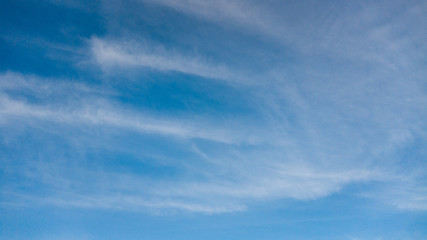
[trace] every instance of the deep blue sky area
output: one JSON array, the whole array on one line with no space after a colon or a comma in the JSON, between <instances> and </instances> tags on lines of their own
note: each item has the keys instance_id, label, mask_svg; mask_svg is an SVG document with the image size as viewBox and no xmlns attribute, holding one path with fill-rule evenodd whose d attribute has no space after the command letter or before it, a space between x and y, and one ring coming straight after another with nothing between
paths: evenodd
<instances>
[{"instance_id":1,"label":"deep blue sky area","mask_svg":"<svg viewBox=\"0 0 427 240\"><path fill-rule=\"evenodd\" d=\"M425 1L329 1L179 0L70 1L64 0L22 1L1 0L0 6L0 240L122 240L219 239L276 240L427 240L427 5Z\"/></svg>"}]
</instances>

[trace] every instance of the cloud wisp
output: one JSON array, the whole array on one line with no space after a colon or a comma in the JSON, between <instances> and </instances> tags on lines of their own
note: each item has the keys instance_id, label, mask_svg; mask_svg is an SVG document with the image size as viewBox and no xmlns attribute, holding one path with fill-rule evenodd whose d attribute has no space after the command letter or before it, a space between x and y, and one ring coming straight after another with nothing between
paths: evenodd
<instances>
[{"instance_id":1,"label":"cloud wisp","mask_svg":"<svg viewBox=\"0 0 427 240\"><path fill-rule=\"evenodd\" d=\"M391 81L383 87L384 96L371 95L368 89L374 79L370 77L351 86L342 88L340 92L327 96L323 92L337 84L331 80L325 88L319 88L308 98L302 94L312 93L312 89L306 88L295 92L291 89L270 87L281 82L265 82L261 92L248 92L261 107L260 112L266 114L264 125L258 128L240 123L241 132L223 126L224 122L214 125L185 120L153 118L132 110L123 110L119 103L109 100L112 94L119 94L113 90L96 91L95 88L80 84L70 84L7 72L1 76L2 87L1 110L2 124L9 124L16 120L31 122L35 120L54 122L71 126L88 125L94 128L110 127L138 132L142 135L149 134L193 141L198 139L216 142L225 145L213 147L214 151L190 143L186 151L192 151L213 171L206 171L206 166L184 166L191 171L200 173L206 180L199 180L194 184L194 179L172 182L160 179L149 183L150 188L129 188L130 185L148 185L137 176L130 182L124 177L106 174L95 175L93 189L106 184L99 179L109 179L116 184L99 193L84 193L68 188L57 190L48 198L32 198L42 202L70 207L103 208L166 209L170 208L207 213L218 213L226 211L240 211L246 209L245 202L252 200L267 200L280 198L311 199L327 196L342 189L347 185L355 182L392 181L396 173L390 169L395 165L392 161L381 166L376 159L381 155L388 156L416 136L414 132L421 127L417 107L413 107L413 101L424 102L423 94L418 92L416 83L401 86L399 80ZM169 58L154 56L158 61L151 61L148 55L140 54L140 47L132 51L133 44L126 50L121 49L123 44L116 45L94 38L91 43L94 57L100 65L106 68L148 67L161 71L172 71L220 80L213 75L215 67L205 65L195 70L186 67L182 58L176 57ZM14 91L42 95L63 92L68 100L51 104L30 104L14 95ZM374 106L361 112L352 111L363 106L366 99L387 106L379 110ZM393 120L395 108L406 108L404 118L398 121ZM367 122L365 127L355 129L348 118ZM423 203L417 200L421 196L417 195L400 202L409 201L406 206L416 199L417 209L422 209ZM53 178L74 181L69 172ZM298 121L296 125L287 117L291 112ZM354 161L367 153L371 156L359 161ZM364 95L351 94L351 89L356 89ZM281 106L285 104L293 107L284 111ZM407 121L416 123L413 127L407 128ZM398 104L390 96L400 96ZM286 90L289 95L283 98L281 90ZM255 149L248 152L247 143ZM250 140L255 133L256 141ZM409 96L408 101L399 101ZM36 179L47 179L36 175ZM254 133L247 135L248 129ZM82 168L76 172L84 172ZM223 75L224 79L230 76Z\"/></svg>"},{"instance_id":2,"label":"cloud wisp","mask_svg":"<svg viewBox=\"0 0 427 240\"><path fill-rule=\"evenodd\" d=\"M35 196L21 197L3 192L4 196L20 198L25 203L28 199L46 204L52 204L62 206L92 208L111 208L156 209L160 210L170 208L211 214L229 211L243 211L246 207L245 202L252 200L266 200L279 198L314 199L328 195L341 189L348 183L371 180L381 178L378 172L369 171L365 169L343 168L328 170L322 165L307 159L296 161L289 148L271 141L277 137L268 133L254 142L251 137L234 130L221 127L214 127L204 124L173 120L162 120L144 117L138 113L119 109L104 99L111 91L93 92L89 86L69 84L65 81L55 81L12 73L6 73L0 77L2 84L2 96L0 100L1 125L10 126L17 122L34 128L36 123L44 125L50 122L57 123L68 127L57 131L64 133L63 138L67 139L74 135L67 128L77 129L81 126L89 126L93 129L97 128L115 132L108 128L136 131L138 135L152 134L170 138L190 140L186 151L191 153L188 157L197 159L196 166L178 164L173 155L166 154L174 168L183 168L203 177L196 182L193 178L176 181L157 179L146 180L144 176L103 172L93 173L80 168L69 170L60 166L56 171L52 171L53 167L51 160L45 159L35 165L47 164L47 168L38 168L37 172L30 169L26 175L22 169L14 174L23 174L34 182L46 187L51 194L46 198ZM30 104L14 95L13 91L24 93L23 88L31 95L49 97L49 93L67 92L74 93L67 97L67 101L58 101L54 104ZM84 183L91 179L84 187L92 190L88 192L79 190L83 180L75 179L75 173L83 174ZM206 140L222 144L208 148L199 146L198 140ZM244 150L248 145L259 149L252 151ZM53 159L59 153L50 152ZM286 147L286 155L280 148ZM67 184L57 185L59 181ZM89 139L86 146L91 144Z\"/></svg>"},{"instance_id":3,"label":"cloud wisp","mask_svg":"<svg viewBox=\"0 0 427 240\"><path fill-rule=\"evenodd\" d=\"M241 77L241 75L221 65L215 65L200 57L191 57L170 51L165 51L158 47L149 46L145 47L131 42L126 43L121 41L117 43L97 38L91 38L90 43L92 54L96 64L108 71L108 69L126 69L145 68L162 72L177 72L185 74L193 75L205 78L221 80L232 83L237 82L241 84L249 82L250 79Z\"/></svg>"},{"instance_id":4,"label":"cloud wisp","mask_svg":"<svg viewBox=\"0 0 427 240\"><path fill-rule=\"evenodd\" d=\"M397 71L413 67L414 59L419 60L423 58L418 49L426 49L420 40L423 33L411 30L408 36L407 26L423 20L422 9L426 9L427 5L420 3L414 3L408 6L403 6L403 12L395 17L382 14L384 7L392 12L394 6L383 6L364 1L359 5L348 3L310 3L309 7L305 3L289 2L270 5L249 0L217 1L208 1L188 0L184 1L164 0L157 1L142 0L149 3L163 6L184 14L215 23L221 26L233 26L239 31L256 34L261 38L273 40L278 43L296 50L305 55L315 57L319 55L353 61L362 61L372 64L377 64L390 71ZM303 18L295 16L295 13L305 9L311 13ZM318 11L310 12L314 7ZM343 11L336 11L337 7ZM414 50L413 46L418 46Z\"/></svg>"},{"instance_id":5,"label":"cloud wisp","mask_svg":"<svg viewBox=\"0 0 427 240\"><path fill-rule=\"evenodd\" d=\"M87 41L89 68L108 73L99 79L111 85L75 83L71 80L52 79L10 72L0 74L0 126L53 136L65 142L85 142L70 150L65 150L54 144L42 154L34 155L32 149L21 160L26 171L17 170L10 159L7 167L8 173L41 185L46 194L9 194L19 190L10 182L1 194L12 201L39 202L52 205L87 208L151 210L159 211L173 209L210 214L246 210L251 202L281 199L311 200L337 193L354 183L378 185L378 196L365 195L388 203L400 209L427 210L424 184L418 183L422 176L409 171L401 174L402 162L417 163L422 168L426 164L411 156L401 156L407 147L423 144L426 138L427 97L425 93L425 72L420 67L421 54L416 50L421 38L415 31L406 37L402 34L406 26L421 16L418 11L413 18L403 14L398 16L405 24L394 21L379 25L374 22L386 19L378 17L378 9L364 4L348 17L346 10L335 12L333 4L324 7L325 15L314 15L307 19L296 18L291 14L280 14L280 10L290 13L299 6L276 4L277 9L252 1L144 0L221 26L229 24L237 31L258 35L264 40L273 38L277 49L290 48L299 54L298 67L290 68L280 63L254 76L245 73L256 67L242 62L243 69L236 69L217 58L212 59L173 47L140 43L128 36L106 36L94 35ZM226 89L241 89L240 93L229 97L227 101L251 105L250 114L243 116L233 109L223 114L194 114L190 105L179 118L172 111L174 100L182 97L175 88L178 84L166 86L160 81L157 94L170 95L172 100L162 102L166 110L161 114L153 108L140 108L139 102L148 91L138 91L145 87L141 72L149 70L151 74L179 82L182 76L192 75L198 78L194 81L215 83ZM132 98L116 97L130 89L117 87L128 80L124 74L133 69L137 77L130 94L138 95L133 105L126 103ZM91 161L97 171L85 168L87 156L70 154L90 151L96 143L101 146ZM80 130L86 126L117 138L109 141ZM185 95L204 107L217 104L213 99ZM110 155L118 155L117 160L131 162L121 168L108 162ZM4 129L2 142L5 146L18 135ZM35 165L44 166L32 173L33 158L40 159ZM109 81L109 74L119 76L120 82ZM134 167L142 162L145 168L136 173ZM67 168L70 161L82 167ZM54 159L67 158L58 164ZM244 93L250 101L242 101ZM248 119L256 114L258 119ZM406 13L415 9L407 8Z\"/></svg>"},{"instance_id":6,"label":"cloud wisp","mask_svg":"<svg viewBox=\"0 0 427 240\"><path fill-rule=\"evenodd\" d=\"M135 130L141 133L167 135L185 139L197 138L231 144L243 141L251 137L236 133L227 133L228 131L220 127L216 127L189 121L190 120L166 119L156 118L142 115L131 110L120 110L104 98L109 95L108 91L101 93L91 87L79 84L53 83L46 84L38 78L31 76L25 76L13 73L7 73L0 76L0 82L4 83L0 88L2 91L13 90L27 91L45 96L50 93L67 92L74 92L75 96L70 95L71 99L71 104L58 102L60 106L50 105L36 105L27 103L26 101L14 99L4 92L0 99L0 113L2 117L2 121L7 121L10 119L36 119L74 125L77 124L83 124L115 127ZM89 94L92 97L83 98L82 94Z\"/></svg>"}]
</instances>

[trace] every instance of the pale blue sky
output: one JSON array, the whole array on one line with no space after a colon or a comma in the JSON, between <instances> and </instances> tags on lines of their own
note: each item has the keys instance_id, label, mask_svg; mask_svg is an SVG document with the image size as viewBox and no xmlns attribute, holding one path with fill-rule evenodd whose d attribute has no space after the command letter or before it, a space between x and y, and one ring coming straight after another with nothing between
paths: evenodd
<instances>
[{"instance_id":1,"label":"pale blue sky","mask_svg":"<svg viewBox=\"0 0 427 240\"><path fill-rule=\"evenodd\" d=\"M42 1L2 0L0 8L0 239L74 239L258 239L417 240L427 238L427 78L427 3L423 1L356 1L150 0Z\"/></svg>"}]
</instances>

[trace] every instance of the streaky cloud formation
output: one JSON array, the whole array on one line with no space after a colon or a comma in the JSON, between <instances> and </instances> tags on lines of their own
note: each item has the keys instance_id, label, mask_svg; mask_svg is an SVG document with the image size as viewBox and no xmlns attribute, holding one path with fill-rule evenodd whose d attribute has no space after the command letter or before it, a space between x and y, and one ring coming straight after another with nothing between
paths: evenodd
<instances>
[{"instance_id":1,"label":"streaky cloud formation","mask_svg":"<svg viewBox=\"0 0 427 240\"><path fill-rule=\"evenodd\" d=\"M221 171L230 171L231 176L214 177L220 183L216 184L211 182L201 183L196 186L191 183L164 183L171 189L163 190L159 193L155 190L151 197L156 196L183 198L190 202L196 199L202 202L193 211L214 212L216 208L220 212L231 208L212 207L210 202L202 199L208 196L223 196L225 201L235 201L232 199L290 197L299 199L314 198L325 195L338 190L345 184L349 182L378 178L377 174L362 169L343 173L324 172L320 166L315 166L308 162L304 163L309 165L303 167L296 163L276 163L276 158L283 154L276 149L272 159L262 162L238 150L238 147L231 147L239 152L239 158L245 158L248 166L235 166L227 164L232 159L215 162L213 166ZM200 130L183 125L177 125L176 121L168 123L157 120L145 119L141 117L135 119L135 114L131 112L113 110L112 108L92 98L88 101L74 100L75 107L65 105L53 107L43 107L31 105L24 102L11 99L7 97L1 99L2 107L1 112L4 125L9 125L7 121L22 118L29 119L33 124L35 120L51 121L73 126L77 126L82 124L94 127L109 126L136 130L142 134L155 134L175 136L179 138L195 138L216 141L227 144L240 144L245 142L242 137L240 143L231 129L228 134L221 137L219 129L212 129L210 133L205 126ZM21 86L8 87L10 89L23 87L31 90L34 86L36 93L40 88L38 83L31 76L27 82L25 76L8 73L0 79L7 79L16 78L15 84L21 82ZM191 210L190 205L184 202L180 204L150 204L154 207L173 207ZM82 199L77 199L70 205L92 206L106 206L88 203L85 205ZM63 84L58 86L51 86L51 91L62 88ZM79 86L87 92L91 92L87 86ZM147 203L142 203L136 206L151 206ZM72 201L73 197L67 196L68 202ZM207 211L203 210L202 205L206 205ZM237 178L239 179L227 180L228 177ZM141 190L133 189L141 195ZM125 201L121 204L132 203L129 201ZM56 176L54 181L62 177ZM113 182L121 182L120 178ZM131 182L137 182L138 177ZM263 139L259 141L268 141L268 139ZM120 192L120 188L113 190ZM259 172L254 174L254 169ZM265 169L261 172L260 167ZM41 88L46 90L46 86ZM203 196L201 200L198 196Z\"/></svg>"},{"instance_id":2,"label":"streaky cloud formation","mask_svg":"<svg viewBox=\"0 0 427 240\"><path fill-rule=\"evenodd\" d=\"M251 81L249 79L245 79L240 75L220 65L216 66L207 62L199 57L191 57L185 56L172 52L166 52L158 48L138 46L136 43L118 42L120 43L108 42L98 38L94 38L90 41L95 62L106 70L113 68L139 68L143 67L159 71L171 71L180 72L186 74L190 74L206 78L217 79L226 81L243 83Z\"/></svg>"},{"instance_id":3,"label":"streaky cloud formation","mask_svg":"<svg viewBox=\"0 0 427 240\"><path fill-rule=\"evenodd\" d=\"M427 4L421 1L357 2L322 1L184 0L127 0L118 2L106 0L78 3L55 1L4 2L7 10L0 10L0 51L6 52L0 59L0 220L5 226L0 239L236 239L424 239L427 207L427 123L426 16Z\"/></svg>"},{"instance_id":4,"label":"streaky cloud formation","mask_svg":"<svg viewBox=\"0 0 427 240\"><path fill-rule=\"evenodd\" d=\"M398 79L388 81L383 88L384 96L370 95L370 87L373 81L380 84L384 81L367 76L367 80L355 80L349 87L337 85L336 81L325 78L326 87L316 87L315 93L311 88L302 89L311 97L305 99L304 107L294 106L285 112L274 108L288 102L292 104L301 93L295 92L283 99L280 87L272 90L268 83L279 84L286 89L287 82L273 71L265 75L264 86L249 87L248 92L261 107L259 111L269 115L262 124L267 130L239 124L242 128L249 127L260 134L255 142L251 136L218 126L217 127L171 119L157 119L144 117L135 111L120 110L118 103L109 103L107 95L99 96L96 89L81 84L53 83L43 86L47 80L8 72L2 76L2 91L26 89L30 94L63 91L74 92L69 101L74 104L56 101L55 105L45 104L30 104L25 101L13 99L13 94L7 94L1 98L3 122L18 118L57 122L73 126L83 124L95 127L117 127L136 131L143 135L150 134L176 137L186 139L202 139L226 144L222 149L225 160L213 160L218 172L224 171L229 173L220 177L214 175L210 182L201 182L199 187L188 190L187 183L173 183L169 190L164 191L167 197L183 198L190 202L195 198L200 206L207 205L206 212L225 211L221 208L210 208L211 203L195 196L223 196L225 202L240 202L236 199L264 198L268 199L288 197L299 199L309 199L321 197L340 190L345 184L361 181L393 179L394 162L380 167L375 164L375 157L382 155L389 155L415 137L416 132L423 128L422 116L416 116L423 111L416 108L426 102L424 94L417 92L417 82L401 84ZM143 67L162 72L172 71L212 79L235 82L242 74L201 59L164 51L160 48L139 45L134 42L117 40L113 41L92 37L89 42L90 55L102 69L122 69ZM219 18L230 19L239 23L253 21L252 17L243 14L238 6L250 7L248 3L220 3L191 1L186 4L167 1L159 3L193 14L201 14L208 19ZM419 199L424 197L410 197L400 203L391 203L402 208L410 208L413 200L415 208L421 208ZM190 210L186 203L178 204L150 204L159 207L174 207ZM247 166L233 166L228 163L237 156L245 161ZM289 113L293 113L303 127L285 121ZM245 152L241 151L241 144L252 144L258 150ZM357 122L365 122L365 126L355 128L348 123L351 117ZM406 114L399 120L394 120L397 109L406 109ZM210 161L214 158L196 147L196 153ZM367 152L372 155L358 163L351 162ZM340 89L337 93L330 94L330 89ZM340 138L335 147L329 145ZM378 110L375 106L381 104L384 108ZM189 144L188 149L194 149L194 143ZM336 165L331 169L326 168L332 163ZM257 82L262 80L252 77L252 81ZM375 103L370 108L365 102ZM216 11L224 12L222 18ZM201 207L194 207L199 211L203 211ZM261 95L256 92L263 88ZM206 11L196 12L197 8ZM387 96L400 96L394 99ZM414 191L417 196L422 192ZM82 98L82 92L88 96ZM214 12L207 11L213 7ZM351 92L356 89L357 95ZM181 193L174 196L174 192Z\"/></svg>"},{"instance_id":5,"label":"streaky cloud formation","mask_svg":"<svg viewBox=\"0 0 427 240\"><path fill-rule=\"evenodd\" d=\"M278 8L269 6L270 2L263 3L247 0L217 1L208 1L188 0L184 1L166 0L155 1L149 0L141 0L153 4L161 5L192 16L223 25L231 24L241 31L246 32L258 33L261 37L271 38L287 46L291 45L304 54L323 53L344 59L348 58L370 62L382 65L387 68L396 70L410 67L413 62L411 58L419 59L423 57L413 46L426 50L424 45L419 41L421 37L420 32L411 32L405 36L407 24L416 24L422 17L422 9L426 10L426 5L417 1L404 7L401 14L394 16L394 20L384 23L384 15L379 14L382 10L374 4L356 4L350 3L341 11L334 11L339 4L335 2L323 3L310 2L309 5L319 10L308 12L312 15L304 19L298 19L295 13L308 3L276 2L272 5ZM392 11L400 6L399 1L395 1L395 5L386 6Z\"/></svg>"},{"instance_id":6,"label":"streaky cloud formation","mask_svg":"<svg viewBox=\"0 0 427 240\"><path fill-rule=\"evenodd\" d=\"M31 118L51 121L73 125L78 124L103 125L132 129L146 133L168 135L185 138L198 138L233 144L233 140L239 141L236 133L227 135L226 130L213 128L211 133L207 127L193 128L198 124L194 123L185 123L184 121L180 124L177 120L173 121L158 119L152 119L138 115L137 113L114 109L113 104L109 104L103 97L92 97L87 99L81 98L82 93L96 93L97 90L81 84L72 85L68 84L59 84L55 83L45 84L46 80L41 80L32 76L28 77L9 72L0 76L0 82L5 83L0 90L17 90L24 89L30 93L47 96L49 92L55 92L56 94L60 91L75 92L78 99L72 99L73 105L47 106L43 107L26 103L27 102L12 99L6 95L0 98L1 110L4 122L9 118ZM220 135L224 132L224 136ZM249 135L246 139L250 139Z\"/></svg>"}]
</instances>

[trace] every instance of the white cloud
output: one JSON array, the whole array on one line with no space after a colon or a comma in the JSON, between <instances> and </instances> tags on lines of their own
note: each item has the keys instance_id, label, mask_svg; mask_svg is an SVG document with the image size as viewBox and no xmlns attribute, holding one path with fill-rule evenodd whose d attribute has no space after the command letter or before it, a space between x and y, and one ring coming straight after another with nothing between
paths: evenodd
<instances>
[{"instance_id":1,"label":"white cloud","mask_svg":"<svg viewBox=\"0 0 427 240\"><path fill-rule=\"evenodd\" d=\"M316 199L338 191L347 184L353 182L368 181L381 178L378 172L363 170L354 170L343 172L330 172L314 167L303 167L283 164L283 168L290 172L282 173L270 169L258 171L264 167L262 163L257 163L257 175L250 174L255 169L243 166L240 168L241 172L233 171L238 179L226 179L222 176L216 176L207 180L198 180L170 181L159 179L149 179L135 174L95 171L79 168L71 169L48 164L44 168L37 164L37 172L32 169L21 169L20 172L31 172L28 176L31 182L36 183L40 186L49 186L47 197L22 195L8 192L4 189L1 195L13 197L16 203L28 204L32 202L66 207L113 209L133 211L146 211L156 213L167 212L168 209L173 209L210 214L226 212L244 211L247 207L246 202L256 200L268 200L281 198L306 199ZM216 167L211 167L210 171L218 172L231 167L223 165L223 169ZM70 177L74 175L83 176L84 181Z\"/></svg>"},{"instance_id":2,"label":"white cloud","mask_svg":"<svg viewBox=\"0 0 427 240\"><path fill-rule=\"evenodd\" d=\"M339 191L354 182L370 182L374 180L382 182L395 181L394 160L384 161L414 137L414 131L422 126L417 108L425 100L414 84L402 84L397 80L382 85L383 95L370 95L371 79L348 87L343 87L334 95L330 96L318 90L309 98L296 91L282 98L281 88L272 89L267 85L262 90L265 94L255 94L266 117L263 125L255 128L244 122L238 122L239 129L221 122L212 125L216 118L202 121L188 121L184 119L158 118L129 109L123 109L120 104L109 101L109 95L115 91L94 91L90 86L69 84L65 81L51 81L40 78L7 72L0 77L2 96L0 100L0 114L2 124L31 123L35 120L60 123L73 127L88 125L93 128L108 127L136 131L140 134L154 134L186 139L203 139L220 142L222 146L201 147L193 142L188 143L188 149L198 155L202 164L192 166L184 164L177 166L200 175L201 179L187 179L172 181L160 179L147 181L146 177L129 174L95 173L80 169L52 171L52 165L28 176L34 183L41 180L53 192L46 197L33 197L33 201L72 207L99 208L128 208L146 210L177 209L211 214L229 211L243 211L250 200L267 200L284 198L303 199L317 199ZM59 91L64 94L66 101L36 104L14 97L13 90L43 95ZM425 201L416 195L407 197L399 191L401 198L395 205L400 208L411 208L424 209ZM85 188L103 190L91 192L81 192L78 186L83 186L81 180L73 178L74 171L90 178L85 180ZM394 120L396 109L405 109L401 119ZM298 103L285 111L281 108L282 103L293 104L299 99ZM285 121L290 113L298 120L297 124ZM366 105L365 101L381 104L382 108ZM367 113L353 111L364 106ZM351 119L357 123L363 122L365 126L353 125ZM407 128L408 120L416 125ZM58 186L58 182L69 183ZM240 145L249 144L250 148ZM396 100L388 96L397 96Z\"/></svg>"},{"instance_id":3,"label":"white cloud","mask_svg":"<svg viewBox=\"0 0 427 240\"><path fill-rule=\"evenodd\" d=\"M29 122L35 119L60 123L72 126L89 125L94 128L106 126L136 131L140 134L155 134L187 139L202 139L219 142L224 145L202 147L191 141L186 146L198 156L200 165L190 163L182 167L200 178L166 180L160 179L148 181L141 176L86 172L82 169L73 170L91 178L87 188L103 190L99 192L81 192L66 185L57 189L55 183L60 179L78 185L82 183L72 177L74 173L63 169L55 173L43 170L30 177L36 179L46 179L46 184L54 189L52 195L37 200L50 204L91 208L174 209L207 213L245 210L246 202L285 198L302 199L316 199L339 191L351 183L376 181L382 183L379 192L381 196L369 196L403 209L426 210L425 186L414 181L419 177L410 175L410 180L402 180L397 153L418 139L426 139L425 125L427 98L423 87L425 73L419 70L420 51L416 48L417 36L405 37L401 34L408 21L392 22L378 27L370 23L379 19L378 8L368 12L362 10L347 17L339 14L315 24L305 32L304 21L293 26L270 9L259 8L250 2L236 1L181 1L161 0L155 2L185 13L222 24L230 22L246 31L254 31L283 42L304 54L313 55L326 52L336 60L344 58L353 60L355 65L372 64L372 70L346 65L342 69L324 70L322 65L303 64L293 77L299 81L293 81L281 71L272 71L261 78L246 78L238 71L202 57L119 39L111 40L93 37L89 42L94 63L102 67L106 72L132 68L145 68L165 72L176 72L229 82L250 83L259 84L248 91L263 118L262 124L254 127L238 117L232 126L211 116L210 120L190 121L168 117L161 118L129 109L122 109L120 104L109 101L108 96L97 96L90 86L43 84L44 80L11 73L1 76L0 122L11 124L17 119ZM41 95L50 89L73 89L72 104L61 102L53 104L30 104L7 93L14 89L36 92ZM83 93L91 97L79 98Z\"/></svg>"},{"instance_id":4,"label":"white cloud","mask_svg":"<svg viewBox=\"0 0 427 240\"><path fill-rule=\"evenodd\" d=\"M192 57L180 54L173 51L167 51L163 50L158 47L140 45L129 42L119 42L117 43L97 38L92 38L90 42L93 56L96 63L108 71L112 69L125 68L147 68L158 71L173 71L207 78L223 80L229 82L236 82L243 83L248 82L251 80L243 78L238 74L221 65L215 65L200 57Z\"/></svg>"},{"instance_id":5,"label":"white cloud","mask_svg":"<svg viewBox=\"0 0 427 240\"><path fill-rule=\"evenodd\" d=\"M399 8L399 4L365 3L355 4L347 2L335 3L321 3L313 2L309 4L302 2L264 3L256 1L246 0L217 1L209 0L205 1L193 0L178 1L172 0L142 0L142 1L167 7L192 16L226 26L234 26L236 30L256 34L263 38L272 39L278 43L291 48L307 56L317 56L322 55L354 61L361 61L372 64L376 64L390 71L398 71L413 67L414 59L422 59L424 55L418 50L422 48L425 52L426 48L422 41L425 30L422 34L417 27L412 28L413 25L425 20L422 9L426 9L427 5L420 3L413 3L400 7L398 15L391 16L384 13L391 11L395 8ZM304 12L304 16L299 12ZM411 29L410 34L407 29Z\"/></svg>"},{"instance_id":6,"label":"white cloud","mask_svg":"<svg viewBox=\"0 0 427 240\"><path fill-rule=\"evenodd\" d=\"M403 211L427 211L427 189L424 183L425 181L424 177L425 173L420 170L421 176L413 175L415 174L403 176L396 180L385 183L386 187L380 190L377 189L375 192L371 192L365 193L365 196L370 198L377 199L388 204L389 205Z\"/></svg>"},{"instance_id":7,"label":"white cloud","mask_svg":"<svg viewBox=\"0 0 427 240\"><path fill-rule=\"evenodd\" d=\"M276 15L271 14L271 9L265 9L262 3L256 3L249 1L233 0L229 1L221 0L217 1L211 0L204 1L194 0L186 0L182 1L166 0L155 1L151 0L143 0L143 1L168 7L187 14L194 15L200 18L222 24L229 24L245 28L245 30L256 31L270 35L282 34L280 32L286 29L282 26L280 28L276 22L281 19Z\"/></svg>"},{"instance_id":8,"label":"white cloud","mask_svg":"<svg viewBox=\"0 0 427 240\"><path fill-rule=\"evenodd\" d=\"M131 110L127 110L121 109L102 97L95 97L99 92L87 86L80 84L68 84L65 82L60 82L55 84L49 81L42 82L40 78L36 78L32 76L26 77L19 74L9 73L0 76L0 90L14 90L27 91L45 96L50 93L60 94L64 94L63 99L71 97L71 104L66 102L55 102L43 105L30 104L22 100L17 100L10 97L6 94L0 97L0 122L13 121L14 119L27 120L31 121L37 119L50 121L74 125L77 124L84 124L115 127L127 129L132 129L142 133L151 134L169 135L181 138L197 138L227 143L240 143L254 138L246 134L240 133L218 126L208 125L199 121L181 119L163 119L144 115ZM82 94L91 94L92 97L82 98ZM101 94L110 94L111 91L105 91Z\"/></svg>"}]
</instances>

